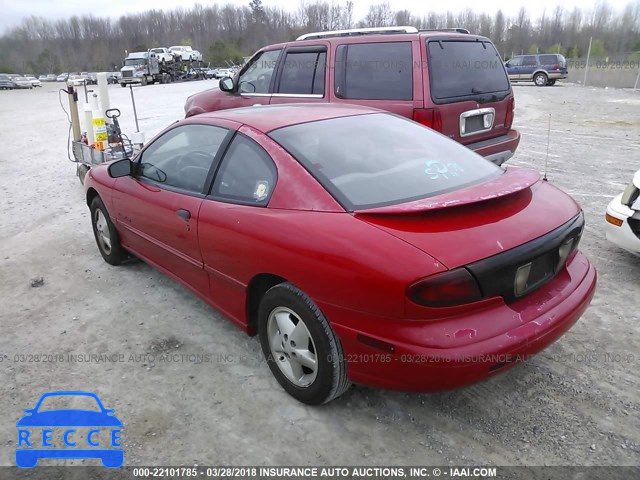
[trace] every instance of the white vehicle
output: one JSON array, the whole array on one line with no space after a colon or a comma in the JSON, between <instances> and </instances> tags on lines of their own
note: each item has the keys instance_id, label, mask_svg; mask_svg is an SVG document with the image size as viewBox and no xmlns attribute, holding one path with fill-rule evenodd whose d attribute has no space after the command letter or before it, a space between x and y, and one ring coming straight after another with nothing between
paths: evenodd
<instances>
[{"instance_id":1,"label":"white vehicle","mask_svg":"<svg viewBox=\"0 0 640 480\"><path fill-rule=\"evenodd\" d=\"M173 46L169 47L169 51L175 56L177 60L188 61L202 61L202 54L198 50L194 50L191 46Z\"/></svg>"},{"instance_id":2,"label":"white vehicle","mask_svg":"<svg viewBox=\"0 0 640 480\"><path fill-rule=\"evenodd\" d=\"M28 76L25 78L30 81L33 87L42 87L42 84L40 80L33 76Z\"/></svg>"},{"instance_id":3,"label":"white vehicle","mask_svg":"<svg viewBox=\"0 0 640 480\"><path fill-rule=\"evenodd\" d=\"M222 68L218 70L218 78L231 77L233 77L235 72L230 68Z\"/></svg>"},{"instance_id":4,"label":"white vehicle","mask_svg":"<svg viewBox=\"0 0 640 480\"><path fill-rule=\"evenodd\" d=\"M86 84L86 79L84 76L80 75L71 75L66 79L67 83L73 86L82 86Z\"/></svg>"},{"instance_id":5,"label":"white vehicle","mask_svg":"<svg viewBox=\"0 0 640 480\"><path fill-rule=\"evenodd\" d=\"M25 89L32 89L33 85L30 80L29 81L26 77L20 76L16 77L11 80L16 84L16 88Z\"/></svg>"},{"instance_id":6,"label":"white vehicle","mask_svg":"<svg viewBox=\"0 0 640 480\"><path fill-rule=\"evenodd\" d=\"M608 205L606 215L606 238L626 250L636 255L640 255L640 170L635 173L632 181L627 187L623 193L615 197Z\"/></svg>"},{"instance_id":7,"label":"white vehicle","mask_svg":"<svg viewBox=\"0 0 640 480\"><path fill-rule=\"evenodd\" d=\"M158 60L161 64L170 63L174 61L174 56L172 52L168 49L164 47L156 47L149 50L157 55Z\"/></svg>"},{"instance_id":8,"label":"white vehicle","mask_svg":"<svg viewBox=\"0 0 640 480\"><path fill-rule=\"evenodd\" d=\"M146 52L133 52L128 55L123 62L123 66L121 69L121 77L117 80L123 88L130 84L139 84L144 86L150 83L166 83L170 80L167 74L160 72L160 65L157 55L152 51Z\"/></svg>"}]
</instances>

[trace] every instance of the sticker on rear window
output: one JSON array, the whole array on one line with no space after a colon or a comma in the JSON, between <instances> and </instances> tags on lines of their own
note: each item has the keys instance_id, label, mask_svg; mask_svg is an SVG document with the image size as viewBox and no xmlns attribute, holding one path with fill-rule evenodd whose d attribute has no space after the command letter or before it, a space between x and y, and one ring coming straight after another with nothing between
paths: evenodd
<instances>
[{"instance_id":1,"label":"sticker on rear window","mask_svg":"<svg viewBox=\"0 0 640 480\"><path fill-rule=\"evenodd\" d=\"M266 181L257 181L253 196L256 201L261 201L267 198L269 191L269 183Z\"/></svg>"},{"instance_id":2,"label":"sticker on rear window","mask_svg":"<svg viewBox=\"0 0 640 480\"><path fill-rule=\"evenodd\" d=\"M433 181L441 178L446 179L459 176L460 174L464 173L464 169L458 164L454 162L443 163L437 160L428 160L426 164L425 172Z\"/></svg>"}]
</instances>

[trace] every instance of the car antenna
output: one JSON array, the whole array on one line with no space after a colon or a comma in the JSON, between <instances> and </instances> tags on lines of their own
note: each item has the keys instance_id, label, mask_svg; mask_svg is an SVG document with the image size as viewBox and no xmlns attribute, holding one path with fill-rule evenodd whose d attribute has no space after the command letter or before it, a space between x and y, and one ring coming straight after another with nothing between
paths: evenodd
<instances>
[{"instance_id":1,"label":"car antenna","mask_svg":"<svg viewBox=\"0 0 640 480\"><path fill-rule=\"evenodd\" d=\"M543 181L548 181L547 174L548 161L550 144L551 118L551 113L549 114L548 127L547 146L545 160L545 165L544 172Z\"/></svg>"}]
</instances>

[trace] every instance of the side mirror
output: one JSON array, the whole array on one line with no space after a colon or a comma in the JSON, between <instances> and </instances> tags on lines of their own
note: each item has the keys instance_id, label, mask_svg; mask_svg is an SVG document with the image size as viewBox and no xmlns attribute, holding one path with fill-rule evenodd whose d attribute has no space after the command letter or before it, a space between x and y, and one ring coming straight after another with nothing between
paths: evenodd
<instances>
[{"instance_id":1,"label":"side mirror","mask_svg":"<svg viewBox=\"0 0 640 480\"><path fill-rule=\"evenodd\" d=\"M127 176L131 175L132 171L132 164L131 160L124 158L126 159L119 160L112 163L108 166L108 172L110 177L114 178L118 178Z\"/></svg>"},{"instance_id":2,"label":"side mirror","mask_svg":"<svg viewBox=\"0 0 640 480\"><path fill-rule=\"evenodd\" d=\"M234 89L234 83L232 78L230 77L225 77L220 80L219 85L221 91L226 92L232 92Z\"/></svg>"}]
</instances>

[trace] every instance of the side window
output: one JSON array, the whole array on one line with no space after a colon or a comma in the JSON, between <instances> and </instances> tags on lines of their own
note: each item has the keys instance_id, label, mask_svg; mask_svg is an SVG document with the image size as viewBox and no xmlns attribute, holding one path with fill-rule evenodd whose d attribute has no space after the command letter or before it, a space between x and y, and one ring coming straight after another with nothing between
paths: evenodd
<instances>
[{"instance_id":1,"label":"side window","mask_svg":"<svg viewBox=\"0 0 640 480\"><path fill-rule=\"evenodd\" d=\"M540 64L543 65L554 65L560 63L556 55L542 55L538 58L540 59Z\"/></svg>"},{"instance_id":2,"label":"side window","mask_svg":"<svg viewBox=\"0 0 640 480\"><path fill-rule=\"evenodd\" d=\"M228 129L206 125L182 125L171 130L155 141L142 153L140 172L139 176L160 185L165 185L185 190L194 193L203 193L205 182L217 151L228 133Z\"/></svg>"},{"instance_id":3,"label":"side window","mask_svg":"<svg viewBox=\"0 0 640 480\"><path fill-rule=\"evenodd\" d=\"M534 56L525 56L523 60L523 66L536 66L537 64L536 57Z\"/></svg>"},{"instance_id":4,"label":"side window","mask_svg":"<svg viewBox=\"0 0 640 480\"><path fill-rule=\"evenodd\" d=\"M509 66L511 67L515 67L522 66L523 57L514 57L508 61Z\"/></svg>"},{"instance_id":5,"label":"side window","mask_svg":"<svg viewBox=\"0 0 640 480\"><path fill-rule=\"evenodd\" d=\"M271 51L262 52L254 57L241 73L239 77L239 92L249 94L255 93L262 94L268 94L272 76L277 65L277 61L280 54L281 50L273 50Z\"/></svg>"},{"instance_id":6,"label":"side window","mask_svg":"<svg viewBox=\"0 0 640 480\"><path fill-rule=\"evenodd\" d=\"M242 135L238 134L231 144L223 160L213 185L212 195L218 199L261 206L267 205L275 186L277 178L277 173L275 165L268 154L252 140Z\"/></svg>"},{"instance_id":7,"label":"side window","mask_svg":"<svg viewBox=\"0 0 640 480\"><path fill-rule=\"evenodd\" d=\"M324 91L326 60L326 51L318 51L314 52L290 52L286 54L278 87L276 91L279 93L290 94L307 94L305 95L318 94L323 95Z\"/></svg>"},{"instance_id":8,"label":"side window","mask_svg":"<svg viewBox=\"0 0 640 480\"><path fill-rule=\"evenodd\" d=\"M382 43L352 44L338 46L337 50L336 67L336 97L347 99L411 100L413 96L413 88L412 55L411 42L386 42Z\"/></svg>"}]
</instances>

